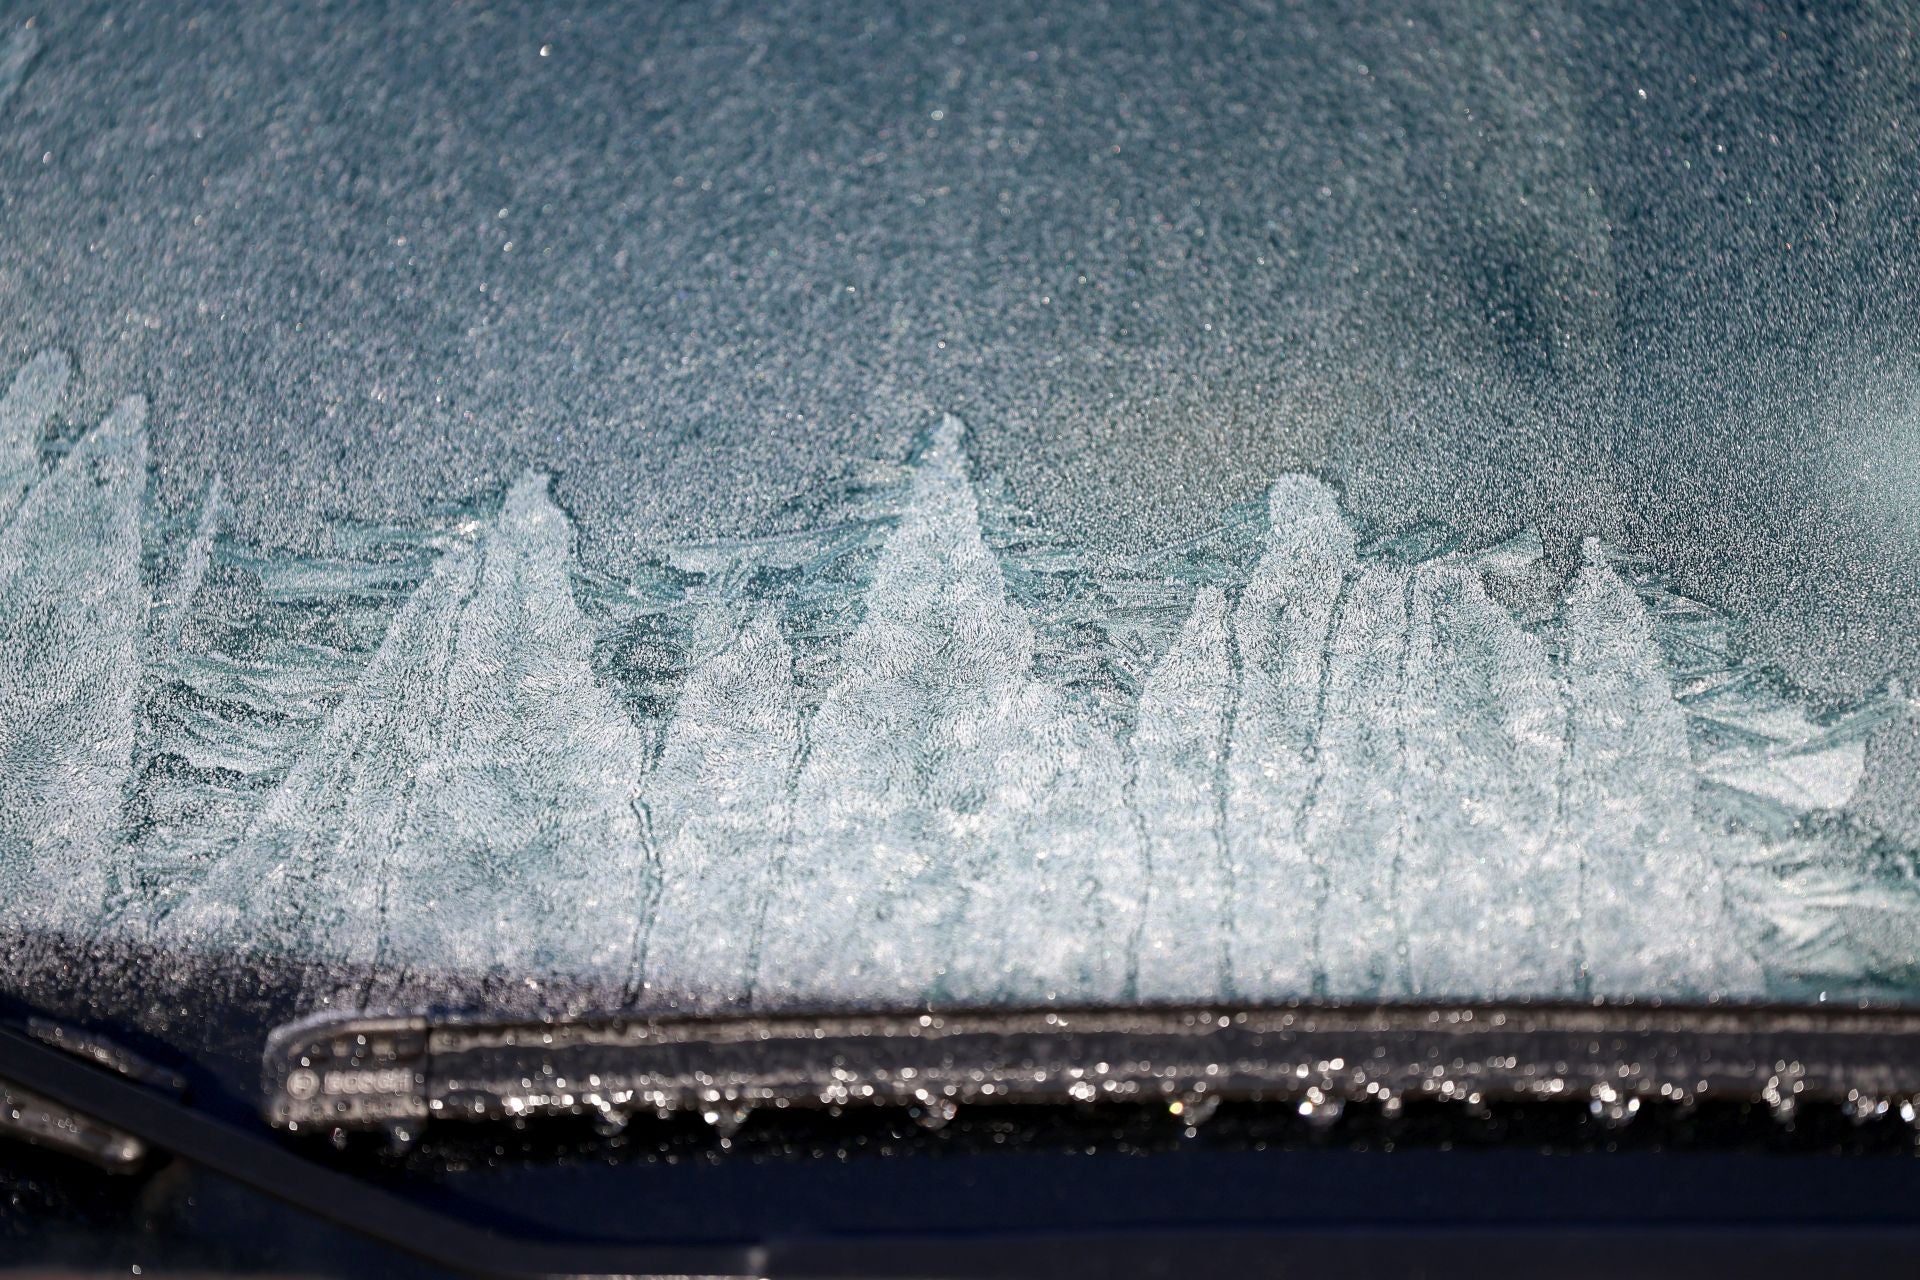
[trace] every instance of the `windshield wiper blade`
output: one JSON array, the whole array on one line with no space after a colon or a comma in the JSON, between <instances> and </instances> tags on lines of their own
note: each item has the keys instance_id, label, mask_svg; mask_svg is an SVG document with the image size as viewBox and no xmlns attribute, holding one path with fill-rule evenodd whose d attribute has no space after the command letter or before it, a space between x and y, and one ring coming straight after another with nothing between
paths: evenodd
<instances>
[{"instance_id":1,"label":"windshield wiper blade","mask_svg":"<svg viewBox=\"0 0 1920 1280\"><path fill-rule=\"evenodd\" d=\"M1626 1120L1648 1102L1690 1106L1705 1100L1762 1103L1784 1118L1801 1104L1834 1104L1861 1114L1911 1113L1920 1093L1920 1010L1601 1003L1477 1005L1302 1005L1254 1007L1023 1009L855 1014L502 1019L463 1017L323 1015L279 1028L265 1051L264 1112L271 1123L292 1130L409 1127L430 1119L498 1120L597 1113L615 1119L644 1110L742 1116L756 1108L905 1107L937 1120L966 1104L1147 1104L1201 1118L1222 1100L1279 1103L1331 1118L1348 1102L1377 1103L1392 1111L1405 1102L1579 1101L1603 1119Z\"/></svg>"}]
</instances>

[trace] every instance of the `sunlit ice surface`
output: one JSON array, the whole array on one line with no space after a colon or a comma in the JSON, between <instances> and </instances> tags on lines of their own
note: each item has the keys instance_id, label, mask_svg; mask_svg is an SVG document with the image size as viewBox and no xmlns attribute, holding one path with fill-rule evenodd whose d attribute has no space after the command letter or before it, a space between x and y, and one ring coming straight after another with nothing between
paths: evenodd
<instances>
[{"instance_id":1,"label":"sunlit ice surface","mask_svg":"<svg viewBox=\"0 0 1920 1280\"><path fill-rule=\"evenodd\" d=\"M142 576L144 405L126 401L43 474L28 439L67 381L65 357L49 352L18 372L0 415L13 435L4 541L7 899L11 911L69 931L104 929L196 949L278 951L368 971L591 976L663 1006L1624 994L1765 996L1804 973L1866 974L1916 963L1904 946L1920 890L1878 872L1881 839L1848 815L1869 730L1903 709L1892 693L1823 720L1733 657L1731 627L1589 540L1565 581L1554 579L1532 537L1469 552L1432 530L1365 545L1323 481L1291 474L1203 538L1102 568L981 499L958 418L941 419L897 477L847 497L838 518L787 537L671 548L621 581L579 573L569 519L534 472L486 509L427 530L355 530L362 556L323 561L262 557L223 535L219 487L155 555L170 567L150 601Z\"/></svg>"},{"instance_id":2,"label":"sunlit ice surface","mask_svg":"<svg viewBox=\"0 0 1920 1280\"><path fill-rule=\"evenodd\" d=\"M1898 92L1915 37L1893 7L1828 27L1751 17L1752 31L1647 30L1555 5L1459 13L1387 5L1286 16L1190 12L1083 30L1073 12L924 26L787 9L723 27L665 14L477 24L456 41L374 14L325 42L287 16L15 24L0 32L7 232L0 267L0 899L10 928L202 955L292 957L404 1004L462 976L588 981L639 1008L1547 996L1910 997L1920 976L1912 673L1915 657L1913 191L1918 114ZM248 133L197 105L263 91L260 46L296 51ZM1186 78L1154 61L1172 30L1189 42Z\"/></svg>"}]
</instances>

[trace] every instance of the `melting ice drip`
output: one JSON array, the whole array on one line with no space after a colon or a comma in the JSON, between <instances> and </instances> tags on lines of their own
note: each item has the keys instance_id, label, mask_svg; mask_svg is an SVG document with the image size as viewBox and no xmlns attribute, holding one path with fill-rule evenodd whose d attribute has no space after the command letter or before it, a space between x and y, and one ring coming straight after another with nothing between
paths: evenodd
<instances>
[{"instance_id":1,"label":"melting ice drip","mask_svg":"<svg viewBox=\"0 0 1920 1280\"><path fill-rule=\"evenodd\" d=\"M1478 555L1364 552L1329 488L1307 476L1282 477L1232 549L1179 550L1096 574L1067 551L997 544L951 417L934 431L881 517L816 535L680 551L664 578L609 585L574 568L569 524L536 474L518 481L491 518L430 531L369 533L358 562L274 562L221 539L217 488L182 539L151 611L142 570L143 408L129 400L46 472L38 437L69 376L64 358L43 355L21 372L0 407L0 880L16 921L145 932L176 944L268 947L397 974L411 970L594 975L652 1004L1171 999L1770 991L1799 971L1912 970L1885 942L1920 904L1913 886L1870 874L1873 838L1845 818L1874 709L1821 725L1754 673L1724 663L1724 621L1624 575L1593 542L1551 616L1517 617L1498 588L1540 566L1525 542ZM604 662L608 640L639 619L662 623L652 690ZM1066 673L1106 670L1105 697Z\"/></svg>"}]
</instances>

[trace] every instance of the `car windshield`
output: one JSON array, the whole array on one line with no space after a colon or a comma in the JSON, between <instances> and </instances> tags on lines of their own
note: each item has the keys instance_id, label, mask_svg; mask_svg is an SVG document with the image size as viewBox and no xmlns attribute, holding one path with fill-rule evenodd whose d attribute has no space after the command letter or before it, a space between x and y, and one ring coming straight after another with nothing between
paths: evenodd
<instances>
[{"instance_id":1,"label":"car windshield","mask_svg":"<svg viewBox=\"0 0 1920 1280\"><path fill-rule=\"evenodd\" d=\"M1920 36L1910 6L1745 6L1713 15L1604 4L983 5L906 14L877 3L478 8L62 5L0 25L0 893L18 984L71 982L71 948L136 948L147 969L296 970L309 1003L680 1010L1534 997L1909 998L1920 980L1920 743L1908 681L1920 661Z\"/></svg>"}]
</instances>

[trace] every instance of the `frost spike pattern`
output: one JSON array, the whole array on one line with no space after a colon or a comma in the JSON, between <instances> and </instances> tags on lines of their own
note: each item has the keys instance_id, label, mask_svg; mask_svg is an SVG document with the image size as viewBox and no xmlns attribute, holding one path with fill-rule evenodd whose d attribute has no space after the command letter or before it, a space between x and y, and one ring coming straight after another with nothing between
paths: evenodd
<instances>
[{"instance_id":1,"label":"frost spike pattern","mask_svg":"<svg viewBox=\"0 0 1920 1280\"><path fill-rule=\"evenodd\" d=\"M26 79L29 70L41 47L39 31L31 26L19 26L0 39L0 112L5 110Z\"/></svg>"},{"instance_id":2,"label":"frost spike pattern","mask_svg":"<svg viewBox=\"0 0 1920 1280\"><path fill-rule=\"evenodd\" d=\"M1403 893L1399 864L1403 848L1401 746L1405 714L1405 656L1407 645L1406 574L1383 564L1369 563L1360 570L1342 601L1330 635L1311 796L1304 826L1308 853L1325 878L1326 889L1318 923L1320 976L1328 989L1348 996L1373 997L1404 989L1404 961L1394 926Z\"/></svg>"},{"instance_id":3,"label":"frost spike pattern","mask_svg":"<svg viewBox=\"0 0 1920 1280\"><path fill-rule=\"evenodd\" d=\"M1741 949L1724 899L1725 872L1703 835L1692 804L1695 783L1684 715L1674 698L1645 604L1606 561L1596 540L1588 539L1565 605L1564 671L1569 720L1565 825L1559 836L1580 860L1581 938L1592 990L1602 993L1704 989L1752 990L1759 980L1757 964Z\"/></svg>"},{"instance_id":4,"label":"frost spike pattern","mask_svg":"<svg viewBox=\"0 0 1920 1280\"><path fill-rule=\"evenodd\" d=\"M813 718L796 796L795 836L780 897L770 908L761 988L769 994L863 1000L1116 998L1122 990L1143 887L1137 843L1112 831L1125 812L1121 759L1115 742L1033 675L1034 637L984 540L956 419L948 417L934 434L914 473L905 513L885 545L866 597L866 614L842 653L842 672Z\"/></svg>"},{"instance_id":5,"label":"frost spike pattern","mask_svg":"<svg viewBox=\"0 0 1920 1280\"><path fill-rule=\"evenodd\" d=\"M0 527L4 525L40 475L40 433L62 399L70 377L71 364L62 352L48 350L35 355L17 372L4 396L0 398Z\"/></svg>"},{"instance_id":6,"label":"frost spike pattern","mask_svg":"<svg viewBox=\"0 0 1920 1280\"><path fill-rule=\"evenodd\" d=\"M1404 700L1403 827L1398 837L1408 993L1420 997L1542 994L1567 991L1575 978L1576 872L1554 832L1566 715L1553 667L1544 646L1489 597L1477 570L1456 560L1420 566L1413 571Z\"/></svg>"},{"instance_id":7,"label":"frost spike pattern","mask_svg":"<svg viewBox=\"0 0 1920 1280\"><path fill-rule=\"evenodd\" d=\"M753 543L732 544L724 574L690 566L620 597L600 580L576 603L571 527L537 474L516 482L493 519L455 526L431 569L294 567L321 585L393 582L350 653L281 642L241 662L183 660L178 641L222 595L200 587L250 557L224 533L216 485L151 620L141 577L145 405L127 400L43 476L38 436L69 375L59 355L36 357L0 402L6 494L22 493L0 530L0 893L24 925L152 925L158 942L282 951L375 972L606 979L653 1006L1390 996L1763 993L1754 939L1843 953L1860 927L1920 906L1846 878L1844 832L1798 821L1851 795L1867 713L1817 723L1755 671L1721 664L1723 619L1621 574L1591 542L1558 614L1522 625L1493 591L1537 572L1537 542L1410 563L1360 551L1332 490L1307 476L1274 483L1261 542L1244 516L1201 550L1071 582L1073 634L1109 648L1055 684L1063 627L1040 598L1085 565L1028 541L1005 573L995 539L1024 537L982 516L957 420L942 421L895 494L837 533L832 557L762 573ZM261 783L171 845L157 822L140 835L132 756L144 669L244 683L305 717L282 735L225 724L166 740L184 752L168 811L196 815L197 761ZM596 636L616 636L639 608L674 652L644 733L594 672ZM163 882L169 905L103 907L109 869L138 895ZM1083 694L1087 671L1118 672L1116 685ZM1130 719L1116 694L1144 667Z\"/></svg>"},{"instance_id":8,"label":"frost spike pattern","mask_svg":"<svg viewBox=\"0 0 1920 1280\"><path fill-rule=\"evenodd\" d=\"M1241 686L1231 734L1227 831L1230 858L1237 887L1232 928L1236 975L1246 995L1276 997L1313 991L1319 970L1318 922L1329 887L1325 867L1308 856L1304 836L1306 810L1316 785L1316 761L1325 700L1329 636L1358 562L1353 534L1340 513L1332 489L1308 476L1289 476L1271 486L1266 546L1233 613L1233 636L1240 658Z\"/></svg>"},{"instance_id":9,"label":"frost spike pattern","mask_svg":"<svg viewBox=\"0 0 1920 1280\"><path fill-rule=\"evenodd\" d=\"M645 743L590 672L590 632L571 596L568 578L570 525L548 496L546 478L531 474L514 485L498 518L473 546L448 552L401 610L361 680L194 902L169 920L208 940L265 942L363 963L486 972L615 971L627 965L648 870L636 802Z\"/></svg>"},{"instance_id":10,"label":"frost spike pattern","mask_svg":"<svg viewBox=\"0 0 1920 1280\"><path fill-rule=\"evenodd\" d=\"M754 978L754 938L779 854L788 841L793 778L799 746L799 713L791 652L772 609L762 608L724 648L696 666L680 696L658 765L646 783L645 794L661 861L662 889L645 941L644 957L650 997L684 1007L718 1005L746 999Z\"/></svg>"},{"instance_id":11,"label":"frost spike pattern","mask_svg":"<svg viewBox=\"0 0 1920 1280\"><path fill-rule=\"evenodd\" d=\"M1217 588L1202 588L1186 624L1145 685L1133 740L1134 774L1133 801L1145 835L1148 869L1146 907L1139 948L1136 995L1145 1000L1206 1000L1233 993L1229 915L1235 897L1225 841L1226 738L1233 679L1224 592Z\"/></svg>"},{"instance_id":12,"label":"frost spike pattern","mask_svg":"<svg viewBox=\"0 0 1920 1280\"><path fill-rule=\"evenodd\" d=\"M146 403L137 398L122 401L26 494L0 531L0 894L11 919L66 925L94 923L104 906L109 858L119 845L122 808L131 777L141 665L139 638L146 621L146 597L140 574L140 519L147 467ZM14 382L29 384L24 408L8 397L9 428L33 427L64 379L65 360L47 364L42 357Z\"/></svg>"}]
</instances>

